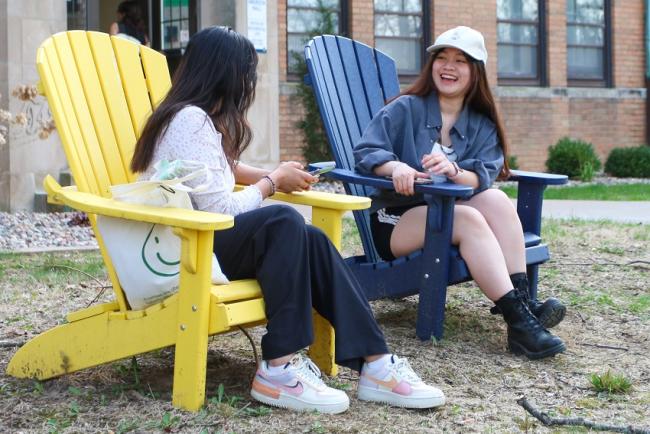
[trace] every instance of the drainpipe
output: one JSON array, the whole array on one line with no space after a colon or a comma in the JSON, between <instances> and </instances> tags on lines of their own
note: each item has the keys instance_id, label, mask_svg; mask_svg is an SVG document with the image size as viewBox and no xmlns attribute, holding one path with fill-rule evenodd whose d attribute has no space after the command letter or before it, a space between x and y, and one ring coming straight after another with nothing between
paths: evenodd
<instances>
[{"instance_id":1,"label":"drainpipe","mask_svg":"<svg viewBox=\"0 0 650 434\"><path fill-rule=\"evenodd\" d=\"M645 52L646 68L645 72L646 92L646 123L645 127L646 137L646 145L650 146L650 0L644 0L645 14Z\"/></svg>"}]
</instances>

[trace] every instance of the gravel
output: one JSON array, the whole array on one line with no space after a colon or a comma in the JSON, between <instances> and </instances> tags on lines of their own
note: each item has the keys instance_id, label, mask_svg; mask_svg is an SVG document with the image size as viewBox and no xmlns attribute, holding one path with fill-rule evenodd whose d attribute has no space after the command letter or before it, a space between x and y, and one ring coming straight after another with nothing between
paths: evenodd
<instances>
[{"instance_id":1,"label":"gravel","mask_svg":"<svg viewBox=\"0 0 650 434\"><path fill-rule=\"evenodd\" d=\"M48 213L17 212L12 214L2 212L0 216L0 251L25 252L47 250L55 250L63 248L97 248L97 242L85 217L82 213L74 212Z\"/></svg>"}]
</instances>

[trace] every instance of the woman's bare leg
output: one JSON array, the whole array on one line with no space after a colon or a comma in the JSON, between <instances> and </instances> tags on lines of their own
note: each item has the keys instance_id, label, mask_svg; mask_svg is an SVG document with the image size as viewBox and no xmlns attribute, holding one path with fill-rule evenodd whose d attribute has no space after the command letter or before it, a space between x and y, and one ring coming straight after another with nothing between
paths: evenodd
<instances>
[{"instance_id":1,"label":"woman's bare leg","mask_svg":"<svg viewBox=\"0 0 650 434\"><path fill-rule=\"evenodd\" d=\"M512 289L512 285L504 257L500 245L485 219L478 210L469 206L455 204L452 238L452 243L459 246L461 255L467 264L473 278L488 298L495 302ZM411 209L402 215L391 236L391 250L395 256L402 256L424 247L427 206L420 206Z\"/></svg>"},{"instance_id":2,"label":"woman's bare leg","mask_svg":"<svg viewBox=\"0 0 650 434\"><path fill-rule=\"evenodd\" d=\"M466 205L476 209L482 214L490 228L494 234L499 244L506 263L509 274L522 273L526 273L525 252L525 246L522 226L515 207L505 193L497 189L489 189L477 194L468 200L459 202L459 204Z\"/></svg>"}]
</instances>

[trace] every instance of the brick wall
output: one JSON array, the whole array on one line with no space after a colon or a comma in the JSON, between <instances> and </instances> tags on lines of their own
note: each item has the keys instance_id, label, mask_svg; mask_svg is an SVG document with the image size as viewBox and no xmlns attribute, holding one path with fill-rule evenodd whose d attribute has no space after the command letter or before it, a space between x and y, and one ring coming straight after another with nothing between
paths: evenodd
<instances>
[{"instance_id":1,"label":"brick wall","mask_svg":"<svg viewBox=\"0 0 650 434\"><path fill-rule=\"evenodd\" d=\"M493 88L511 146L511 153L517 156L521 169L543 171L548 147L565 135L592 142L603 162L613 147L634 146L645 142L645 94L643 90L645 61L643 46L644 42L643 3L639 1L612 1L612 51L613 89L567 88L566 63L566 0L546 0L547 34L547 71L549 88L497 87L496 0L431 0L432 38L444 30L459 25L468 25L482 32L485 37L489 56L488 65L488 77ZM300 157L301 135L294 125L300 117L300 106L290 98L291 84L284 83L281 93L280 109L281 123L281 159ZM374 38L373 0L351 0L349 12L351 37L371 45ZM286 28L286 0L279 0L279 28ZM280 31L281 58L286 60L286 39ZM282 60L281 81L286 81L286 68Z\"/></svg>"}]
</instances>

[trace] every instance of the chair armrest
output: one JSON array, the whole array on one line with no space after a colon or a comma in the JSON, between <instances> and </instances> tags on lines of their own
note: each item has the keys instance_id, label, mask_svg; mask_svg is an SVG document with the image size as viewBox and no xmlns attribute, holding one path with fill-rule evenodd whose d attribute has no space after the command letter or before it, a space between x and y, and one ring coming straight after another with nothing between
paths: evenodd
<instances>
[{"instance_id":1,"label":"chair armrest","mask_svg":"<svg viewBox=\"0 0 650 434\"><path fill-rule=\"evenodd\" d=\"M369 186L387 190L395 190L391 180L384 177L361 175L352 171L344 169L335 169L322 176L344 182ZM444 183L418 184L415 185L415 192L419 193L444 196L448 196L462 198L471 196L473 190L470 186L461 185L449 182ZM313 165L313 169L319 166Z\"/></svg>"},{"instance_id":2,"label":"chair armrest","mask_svg":"<svg viewBox=\"0 0 650 434\"><path fill-rule=\"evenodd\" d=\"M551 185L562 185L568 183L568 177L565 175L551 174L547 173L533 172L516 170L512 170L511 175L508 180L511 181L517 181L520 183L534 184Z\"/></svg>"},{"instance_id":3,"label":"chair armrest","mask_svg":"<svg viewBox=\"0 0 650 434\"><path fill-rule=\"evenodd\" d=\"M64 204L81 211L105 216L166 225L181 228L203 231L225 229L232 227L234 223L234 217L215 213L176 208L155 207L122 202L88 193L76 191L76 187L70 188L63 188L49 174L44 181L44 188L48 194L48 198L56 203Z\"/></svg>"},{"instance_id":4,"label":"chair armrest","mask_svg":"<svg viewBox=\"0 0 650 434\"><path fill-rule=\"evenodd\" d=\"M350 211L360 210L369 208L371 202L369 198L358 196L343 194L338 194L314 191L303 191L290 193L276 192L271 199L294 204L310 206L316 208L320 208L333 210ZM245 185L235 185L235 192L245 188Z\"/></svg>"},{"instance_id":5,"label":"chair armrest","mask_svg":"<svg viewBox=\"0 0 650 434\"><path fill-rule=\"evenodd\" d=\"M568 176L562 175L513 170L509 180L518 181L517 198L517 210L524 232L529 232L538 236L541 235L543 193L548 185L562 185L568 183Z\"/></svg>"}]
</instances>

